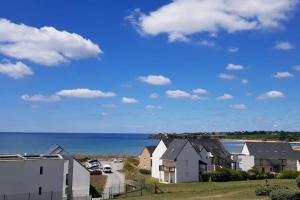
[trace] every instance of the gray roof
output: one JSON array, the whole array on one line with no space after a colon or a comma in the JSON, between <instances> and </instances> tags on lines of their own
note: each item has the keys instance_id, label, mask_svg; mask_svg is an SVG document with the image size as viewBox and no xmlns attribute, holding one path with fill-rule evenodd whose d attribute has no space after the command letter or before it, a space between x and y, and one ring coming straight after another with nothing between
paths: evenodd
<instances>
[{"instance_id":1,"label":"gray roof","mask_svg":"<svg viewBox=\"0 0 300 200\"><path fill-rule=\"evenodd\" d=\"M250 155L254 155L256 157L254 158L269 159L298 159L299 155L292 149L291 145L287 142L246 142L246 144L250 153Z\"/></svg>"},{"instance_id":2,"label":"gray roof","mask_svg":"<svg viewBox=\"0 0 300 200\"><path fill-rule=\"evenodd\" d=\"M166 145L167 149L168 147L174 139L168 138L166 139L161 140L164 141L162 142Z\"/></svg>"},{"instance_id":3,"label":"gray roof","mask_svg":"<svg viewBox=\"0 0 300 200\"><path fill-rule=\"evenodd\" d=\"M163 155L162 155L161 159L166 160L173 160L175 161L180 153L184 147L189 141L185 139L174 139L169 145L167 149Z\"/></svg>"},{"instance_id":4,"label":"gray roof","mask_svg":"<svg viewBox=\"0 0 300 200\"><path fill-rule=\"evenodd\" d=\"M152 155L152 154L157 146L146 146L145 148L147 149L150 154L151 157Z\"/></svg>"}]
</instances>

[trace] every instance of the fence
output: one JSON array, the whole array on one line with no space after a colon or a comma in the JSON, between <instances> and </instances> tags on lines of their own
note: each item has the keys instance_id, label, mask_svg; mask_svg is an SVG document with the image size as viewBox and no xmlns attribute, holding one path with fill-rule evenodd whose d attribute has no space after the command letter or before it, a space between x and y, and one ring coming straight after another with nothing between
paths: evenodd
<instances>
[{"instance_id":1,"label":"fence","mask_svg":"<svg viewBox=\"0 0 300 200\"><path fill-rule=\"evenodd\" d=\"M0 200L91 200L91 197L89 196L75 196L68 199L67 197L63 197L63 194L60 192L46 192L36 193L32 193L28 192L30 193L24 193L10 194L6 194L0 193Z\"/></svg>"}]
</instances>

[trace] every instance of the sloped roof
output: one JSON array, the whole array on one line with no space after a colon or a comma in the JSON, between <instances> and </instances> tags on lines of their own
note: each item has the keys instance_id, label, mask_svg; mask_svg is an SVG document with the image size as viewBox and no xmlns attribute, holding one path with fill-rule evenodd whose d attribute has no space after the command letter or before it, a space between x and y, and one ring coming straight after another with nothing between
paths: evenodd
<instances>
[{"instance_id":1,"label":"sloped roof","mask_svg":"<svg viewBox=\"0 0 300 200\"><path fill-rule=\"evenodd\" d=\"M188 140L184 139L174 139L169 145L167 149L163 155L162 155L161 159L166 160L174 160L174 162L184 147L188 142Z\"/></svg>"},{"instance_id":2,"label":"sloped roof","mask_svg":"<svg viewBox=\"0 0 300 200\"><path fill-rule=\"evenodd\" d=\"M167 148L168 148L168 147L174 139L168 138L164 139L162 139L163 142Z\"/></svg>"},{"instance_id":3,"label":"sloped roof","mask_svg":"<svg viewBox=\"0 0 300 200\"><path fill-rule=\"evenodd\" d=\"M145 148L147 149L150 154L151 157L152 155L152 154L157 146L146 146Z\"/></svg>"},{"instance_id":4,"label":"sloped roof","mask_svg":"<svg viewBox=\"0 0 300 200\"><path fill-rule=\"evenodd\" d=\"M254 158L269 159L288 159L286 158L293 159L298 159L299 155L292 149L291 145L287 142L246 142L246 144L250 153L250 155L254 155L256 157Z\"/></svg>"}]
</instances>

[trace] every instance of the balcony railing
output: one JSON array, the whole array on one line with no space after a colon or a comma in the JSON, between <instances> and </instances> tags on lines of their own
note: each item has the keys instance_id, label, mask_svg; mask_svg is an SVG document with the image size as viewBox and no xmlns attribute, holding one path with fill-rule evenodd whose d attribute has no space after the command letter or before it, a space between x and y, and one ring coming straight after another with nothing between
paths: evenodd
<instances>
[{"instance_id":1,"label":"balcony railing","mask_svg":"<svg viewBox=\"0 0 300 200\"><path fill-rule=\"evenodd\" d=\"M170 167L162 165L159 166L159 171L164 171L175 172L175 167Z\"/></svg>"}]
</instances>

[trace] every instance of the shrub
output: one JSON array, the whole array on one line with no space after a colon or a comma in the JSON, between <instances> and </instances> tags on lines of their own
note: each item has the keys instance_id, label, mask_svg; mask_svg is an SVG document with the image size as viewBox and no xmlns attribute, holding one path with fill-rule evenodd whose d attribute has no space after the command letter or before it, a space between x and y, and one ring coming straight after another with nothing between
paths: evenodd
<instances>
[{"instance_id":1,"label":"shrub","mask_svg":"<svg viewBox=\"0 0 300 200\"><path fill-rule=\"evenodd\" d=\"M139 160L134 157L128 157L127 160L128 163L132 163L133 165L138 166L139 164Z\"/></svg>"},{"instance_id":2,"label":"shrub","mask_svg":"<svg viewBox=\"0 0 300 200\"><path fill-rule=\"evenodd\" d=\"M202 181L204 182L208 182L210 180L211 176L211 172L206 172L208 171L202 173Z\"/></svg>"},{"instance_id":3,"label":"shrub","mask_svg":"<svg viewBox=\"0 0 300 200\"><path fill-rule=\"evenodd\" d=\"M146 169L141 169L138 171L142 174L149 175L151 174L151 171Z\"/></svg>"},{"instance_id":4,"label":"shrub","mask_svg":"<svg viewBox=\"0 0 300 200\"><path fill-rule=\"evenodd\" d=\"M247 171L247 173L248 179L253 180L257 179L258 177L257 176L259 175L259 171L255 168L253 168Z\"/></svg>"},{"instance_id":5,"label":"shrub","mask_svg":"<svg viewBox=\"0 0 300 200\"><path fill-rule=\"evenodd\" d=\"M216 172L212 172L211 175L211 180L215 182L224 182L229 181L231 180L231 176L229 171L228 169L218 168Z\"/></svg>"},{"instance_id":6,"label":"shrub","mask_svg":"<svg viewBox=\"0 0 300 200\"><path fill-rule=\"evenodd\" d=\"M278 174L277 177L277 178L282 179L296 179L299 174L299 172L295 170L284 170Z\"/></svg>"},{"instance_id":7,"label":"shrub","mask_svg":"<svg viewBox=\"0 0 300 200\"><path fill-rule=\"evenodd\" d=\"M298 175L296 179L297 188L298 186L300 189L300 175Z\"/></svg>"},{"instance_id":8,"label":"shrub","mask_svg":"<svg viewBox=\"0 0 300 200\"><path fill-rule=\"evenodd\" d=\"M131 171L135 170L134 169L134 168L131 164L127 163L124 165L124 170Z\"/></svg>"},{"instance_id":9,"label":"shrub","mask_svg":"<svg viewBox=\"0 0 300 200\"><path fill-rule=\"evenodd\" d=\"M277 189L279 190L275 190L271 191L269 195L272 200L298 200L300 196L299 193L294 192L287 189Z\"/></svg>"},{"instance_id":10,"label":"shrub","mask_svg":"<svg viewBox=\"0 0 300 200\"><path fill-rule=\"evenodd\" d=\"M279 190L288 189L286 186L276 185L264 185L266 186L261 186L257 188L256 188L255 192L257 196L265 196L271 194L269 193L275 190Z\"/></svg>"}]
</instances>

